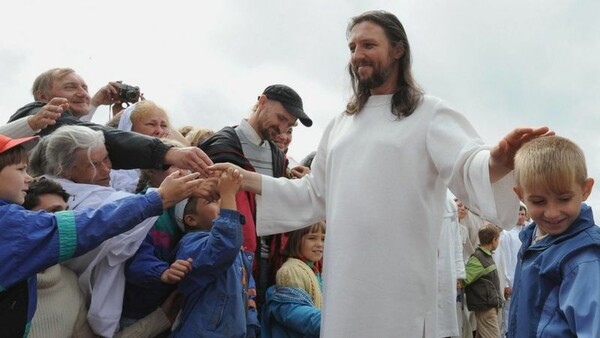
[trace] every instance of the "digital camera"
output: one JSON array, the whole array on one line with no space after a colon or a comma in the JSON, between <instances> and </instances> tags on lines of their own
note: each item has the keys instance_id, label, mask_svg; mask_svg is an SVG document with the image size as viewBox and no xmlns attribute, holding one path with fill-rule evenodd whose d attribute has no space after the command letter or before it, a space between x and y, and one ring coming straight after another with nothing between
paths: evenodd
<instances>
[{"instance_id":1,"label":"digital camera","mask_svg":"<svg viewBox=\"0 0 600 338\"><path fill-rule=\"evenodd\" d=\"M138 102L138 101L140 97L140 88L137 86L133 86L129 85L119 82L119 100L122 102L128 102L133 103Z\"/></svg>"}]
</instances>

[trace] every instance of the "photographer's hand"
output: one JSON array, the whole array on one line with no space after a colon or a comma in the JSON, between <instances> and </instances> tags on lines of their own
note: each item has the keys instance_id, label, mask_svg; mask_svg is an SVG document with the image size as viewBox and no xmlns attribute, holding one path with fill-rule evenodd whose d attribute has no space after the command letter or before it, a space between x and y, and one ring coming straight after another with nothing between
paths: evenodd
<instances>
[{"instance_id":1,"label":"photographer's hand","mask_svg":"<svg viewBox=\"0 0 600 338\"><path fill-rule=\"evenodd\" d=\"M117 103L120 103L119 96L119 82L109 82L108 84L99 89L97 93L93 96L91 100L91 104L97 107L101 105L109 105Z\"/></svg>"}]
</instances>

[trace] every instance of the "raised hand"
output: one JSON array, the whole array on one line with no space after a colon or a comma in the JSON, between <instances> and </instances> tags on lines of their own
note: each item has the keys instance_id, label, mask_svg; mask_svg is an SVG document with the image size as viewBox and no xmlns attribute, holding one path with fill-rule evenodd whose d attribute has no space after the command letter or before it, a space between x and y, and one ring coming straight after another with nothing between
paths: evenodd
<instances>
[{"instance_id":1,"label":"raised hand","mask_svg":"<svg viewBox=\"0 0 600 338\"><path fill-rule=\"evenodd\" d=\"M119 94L119 82L109 82L108 84L99 89L97 93L93 96L91 100L91 104L97 107L101 105L109 105L117 103L120 103Z\"/></svg>"},{"instance_id":2,"label":"raised hand","mask_svg":"<svg viewBox=\"0 0 600 338\"><path fill-rule=\"evenodd\" d=\"M37 113L29 117L27 121L30 127L34 130L38 130L45 129L49 125L54 125L56 121L62 114L65 111L69 108L68 100L65 98L56 97L51 99L48 103L39 109Z\"/></svg>"},{"instance_id":3,"label":"raised hand","mask_svg":"<svg viewBox=\"0 0 600 338\"><path fill-rule=\"evenodd\" d=\"M499 142L490 152L490 176L493 183L505 175L514 168L514 156L521 146L529 141L539 137L550 136L556 134L547 127L541 127L539 128L516 128L499 141Z\"/></svg>"},{"instance_id":4,"label":"raised hand","mask_svg":"<svg viewBox=\"0 0 600 338\"><path fill-rule=\"evenodd\" d=\"M205 177L209 176L208 168L213 165L212 160L198 147L191 146L189 147L173 147L168 150L165 156L165 163L170 164L183 169L189 169L201 173Z\"/></svg>"},{"instance_id":5,"label":"raised hand","mask_svg":"<svg viewBox=\"0 0 600 338\"><path fill-rule=\"evenodd\" d=\"M180 201L191 196L194 191L200 186L203 180L200 177L200 173L194 173L187 175L183 175L179 170L172 173L164 179L157 191L161 198L164 210L165 209L175 205Z\"/></svg>"}]
</instances>

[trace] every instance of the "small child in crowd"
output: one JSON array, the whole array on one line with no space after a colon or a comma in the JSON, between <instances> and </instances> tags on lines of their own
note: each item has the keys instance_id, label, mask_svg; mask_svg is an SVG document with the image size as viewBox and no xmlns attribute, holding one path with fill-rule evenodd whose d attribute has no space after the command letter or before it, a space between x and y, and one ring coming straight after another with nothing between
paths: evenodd
<instances>
[{"instance_id":1,"label":"small child in crowd","mask_svg":"<svg viewBox=\"0 0 600 338\"><path fill-rule=\"evenodd\" d=\"M477 337L488 338L497 338L499 335L498 310L502 307L502 299L500 287L500 282L496 265L493 258L493 251L497 249L500 239L500 228L495 225L487 223L481 228L478 233L480 245L470 257L466 265L466 277L463 282L467 300L467 306L469 310L474 312L477 324Z\"/></svg>"},{"instance_id":2,"label":"small child in crowd","mask_svg":"<svg viewBox=\"0 0 600 338\"><path fill-rule=\"evenodd\" d=\"M591 208L583 203L590 195L594 181L587 176L585 156L580 148L573 142L563 137L553 136L536 139L524 145L516 154L514 172L516 183L515 192L526 206L533 221L520 234L522 245L519 251L509 315L508 337L600 337L600 228L595 224Z\"/></svg>"},{"instance_id":3,"label":"small child in crowd","mask_svg":"<svg viewBox=\"0 0 600 338\"><path fill-rule=\"evenodd\" d=\"M220 201L191 197L186 205L183 216L186 233L180 241L177 252L177 259L192 259L192 269L178 285L184 299L180 320L173 332L173 337L256 337L259 328L256 310L256 305L252 297L255 287L251 272L253 253L241 251L242 241L241 218L236 206L235 195L238 191L243 177L237 170L229 169L222 173L217 188L220 195Z\"/></svg>"},{"instance_id":4,"label":"small child in crowd","mask_svg":"<svg viewBox=\"0 0 600 338\"><path fill-rule=\"evenodd\" d=\"M287 233L288 239L283 254L286 261L276 273L276 285L269 288L266 294L266 304L262 312L262 329L261 333L263 338L296 337L318 337L320 332L322 293L321 267L326 229L324 222L319 222L302 229Z\"/></svg>"}]
</instances>

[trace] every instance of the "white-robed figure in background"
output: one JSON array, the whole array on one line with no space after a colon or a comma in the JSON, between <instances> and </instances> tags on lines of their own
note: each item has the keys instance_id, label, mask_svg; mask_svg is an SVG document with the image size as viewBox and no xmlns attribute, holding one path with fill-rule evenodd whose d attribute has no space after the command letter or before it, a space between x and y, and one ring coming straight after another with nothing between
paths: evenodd
<instances>
[{"instance_id":1,"label":"white-robed figure in background","mask_svg":"<svg viewBox=\"0 0 600 338\"><path fill-rule=\"evenodd\" d=\"M81 126L63 126L44 138L33 151L30 160L35 171L42 172L48 177L58 182L70 196L68 202L69 209L74 210L98 207L133 194L116 190L109 186L111 163L107 153L102 132ZM62 263L78 275L79 284L88 304L88 323L96 334L111 338L119 328L125 284L124 268L126 260L134 255L157 217L152 217L143 221L130 230L105 241L98 247L81 256Z\"/></svg>"},{"instance_id":2,"label":"white-robed figure in background","mask_svg":"<svg viewBox=\"0 0 600 338\"><path fill-rule=\"evenodd\" d=\"M501 224L513 226L518 201L513 191L513 180L510 172L515 152L524 142L549 133L547 128L524 128L514 130L491 149L484 144L467 120L441 100L422 93L413 81L410 66L410 48L402 25L393 14L382 11L364 13L352 19L348 28L350 59L349 70L355 94L345 112L335 117L328 125L318 147L311 173L298 180L277 179L242 170L244 178L243 189L262 195L257 220L257 231L260 236L290 231L324 219L328 225L324 263L324 298L321 337L434 337L436 329L436 255L447 187L467 205ZM208 167L213 170L223 170L234 165L223 163Z\"/></svg>"},{"instance_id":3,"label":"white-robed figure in background","mask_svg":"<svg viewBox=\"0 0 600 338\"><path fill-rule=\"evenodd\" d=\"M458 279L462 279L466 278L465 265L463 258L462 238L457 213L457 207L452 195L449 192L446 197L445 207L439 240L437 268L438 274L437 313L437 337L449 337L460 336L463 327L462 322L463 317L462 313L461 302L457 302L457 287L459 286Z\"/></svg>"},{"instance_id":4,"label":"white-robed figure in background","mask_svg":"<svg viewBox=\"0 0 600 338\"><path fill-rule=\"evenodd\" d=\"M512 229L502 231L500 241L500 248L503 260L505 264L505 277L506 285L504 290L505 302L502 312L502 320L500 326L501 334L506 334L508 327L508 315L510 303L510 297L512 294L512 288L514 284L514 277L518 259L518 253L521 247L521 241L519 237L520 232L524 229L527 219L527 211L525 205L520 205L518 212L518 217L516 225Z\"/></svg>"}]
</instances>

